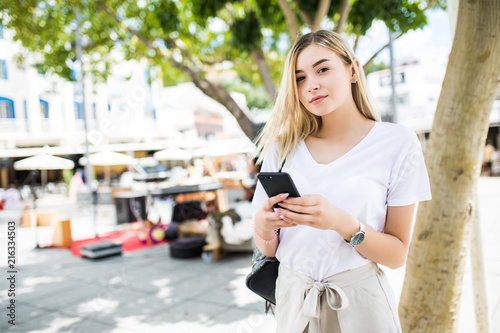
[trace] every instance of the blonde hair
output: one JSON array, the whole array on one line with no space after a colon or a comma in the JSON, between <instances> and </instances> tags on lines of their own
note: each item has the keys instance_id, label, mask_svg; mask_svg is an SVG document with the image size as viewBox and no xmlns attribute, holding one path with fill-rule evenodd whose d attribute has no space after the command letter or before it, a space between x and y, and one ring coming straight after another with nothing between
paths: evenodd
<instances>
[{"instance_id":1,"label":"blonde hair","mask_svg":"<svg viewBox=\"0 0 500 333\"><path fill-rule=\"evenodd\" d=\"M336 33L324 30L319 30L302 36L293 44L286 58L280 89L272 112L272 116L256 139L257 143L258 159L257 163L261 163L264 157L272 146L276 143L279 145L279 165L282 165L288 155L292 153L299 141L317 132L321 126L321 117L312 114L301 104L299 100L295 74L297 57L305 48L313 44L321 46L334 52L342 59L347 66L354 64L355 58L354 52L346 40ZM364 117L377 121L381 120L379 115L375 110L367 89L363 68L355 65L353 66L358 82L351 84L352 96L356 106Z\"/></svg>"}]
</instances>

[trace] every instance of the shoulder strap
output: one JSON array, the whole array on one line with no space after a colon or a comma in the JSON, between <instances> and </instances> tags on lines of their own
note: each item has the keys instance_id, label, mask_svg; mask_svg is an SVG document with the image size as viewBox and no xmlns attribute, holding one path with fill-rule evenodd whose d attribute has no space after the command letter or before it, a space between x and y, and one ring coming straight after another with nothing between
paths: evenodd
<instances>
[{"instance_id":1,"label":"shoulder strap","mask_svg":"<svg viewBox=\"0 0 500 333\"><path fill-rule=\"evenodd\" d=\"M286 157L285 159L281 165L278 172L282 172L282 170L286 162Z\"/></svg>"}]
</instances>

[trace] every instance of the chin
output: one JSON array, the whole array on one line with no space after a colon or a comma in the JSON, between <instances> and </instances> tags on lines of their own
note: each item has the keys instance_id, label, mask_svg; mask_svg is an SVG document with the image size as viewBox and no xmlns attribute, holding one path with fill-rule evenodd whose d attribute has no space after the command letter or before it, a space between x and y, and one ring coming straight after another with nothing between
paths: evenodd
<instances>
[{"instance_id":1,"label":"chin","mask_svg":"<svg viewBox=\"0 0 500 333\"><path fill-rule=\"evenodd\" d=\"M320 110L316 109L317 110L309 110L309 112L316 116L321 117L327 116L335 112L335 109L324 110Z\"/></svg>"}]
</instances>

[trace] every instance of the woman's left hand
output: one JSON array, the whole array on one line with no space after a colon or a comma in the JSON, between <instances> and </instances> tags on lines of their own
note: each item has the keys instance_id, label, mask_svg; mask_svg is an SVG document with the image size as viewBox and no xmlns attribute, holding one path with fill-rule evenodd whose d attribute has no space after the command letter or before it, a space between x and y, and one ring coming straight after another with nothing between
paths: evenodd
<instances>
[{"instance_id":1,"label":"woman's left hand","mask_svg":"<svg viewBox=\"0 0 500 333\"><path fill-rule=\"evenodd\" d=\"M282 207L278 212L283 220L292 223L309 226L320 229L327 229L338 230L341 223L341 216L344 212L333 205L321 195L305 195L301 197L290 197L278 204Z\"/></svg>"}]
</instances>

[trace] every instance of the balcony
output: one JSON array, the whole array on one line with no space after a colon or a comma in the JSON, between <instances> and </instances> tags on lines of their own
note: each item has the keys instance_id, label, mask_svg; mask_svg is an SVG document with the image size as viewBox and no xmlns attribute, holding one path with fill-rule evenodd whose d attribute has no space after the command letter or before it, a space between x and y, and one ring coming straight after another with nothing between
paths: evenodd
<instances>
[{"instance_id":1,"label":"balcony","mask_svg":"<svg viewBox=\"0 0 500 333\"><path fill-rule=\"evenodd\" d=\"M0 118L0 134L12 134L21 132L25 132L24 133L28 131L28 126L25 120L24 119L6 118Z\"/></svg>"}]
</instances>

